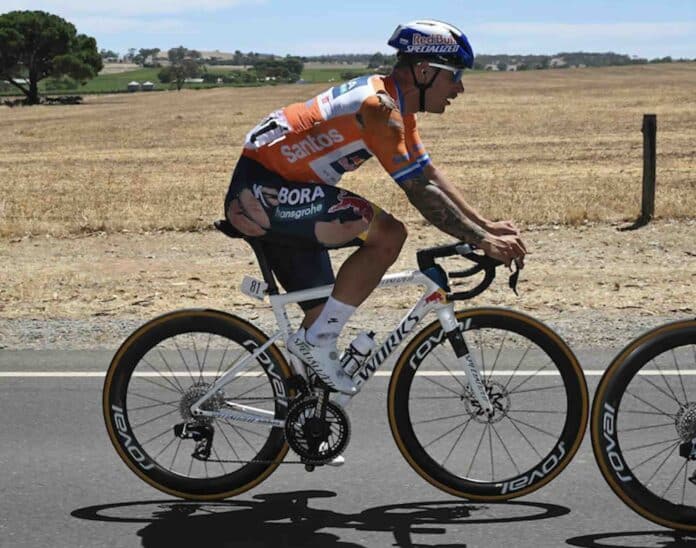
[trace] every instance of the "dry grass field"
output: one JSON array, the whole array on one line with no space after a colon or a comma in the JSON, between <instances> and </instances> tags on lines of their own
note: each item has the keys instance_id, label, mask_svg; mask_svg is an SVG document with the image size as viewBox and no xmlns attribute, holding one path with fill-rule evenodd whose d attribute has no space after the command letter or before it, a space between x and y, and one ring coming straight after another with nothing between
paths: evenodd
<instances>
[{"instance_id":1,"label":"dry grass field","mask_svg":"<svg viewBox=\"0 0 696 548\"><path fill-rule=\"evenodd\" d=\"M633 217L639 212L642 164L642 114L658 114L658 172L657 217L686 218L696 213L696 64L668 64L616 68L473 74L465 80L466 92L442 115L420 115L421 134L434 162L459 184L474 205L493 218L510 217L524 224L577 223L584 221L614 221ZM159 229L202 229L220 214L229 175L239 154L245 133L266 113L289 102L305 100L325 86L295 85L271 88L223 89L88 97L81 107L0 108L0 185L0 237L46 234L57 236L89 232L145 231ZM406 220L419 216L375 160L344 179L346 186L383 205Z\"/></svg>"},{"instance_id":2,"label":"dry grass field","mask_svg":"<svg viewBox=\"0 0 696 548\"><path fill-rule=\"evenodd\" d=\"M268 112L284 104L308 98L324 86L296 85L271 88L228 89L87 97L83 106L0 109L0 347L114 345L128 332L120 318L143 319L176 307L207 306L232 310L267 324L271 310L236 294L242 276L257 271L245 244L208 231L211 221L221 216L224 194L245 133ZM696 301L696 63L618 68L471 74L465 80L466 91L443 116L421 115L421 133L434 162L459 184L472 203L490 218L513 218L522 225L530 252L517 299L501 282L472 303L511 306L548 320L573 344L621 345L643 328L670 318L694 316ZM411 236L394 269L413 268L415 248L450 240L426 226L374 159L345 180L346 186L381 204L407 222ZM615 226L636 217L640 208L642 161L641 115L654 112L658 118L657 221L638 231L618 232ZM360 322L382 332L416 297L417 290L373 297ZM349 251L340 249L333 255L338 265Z\"/></svg>"}]
</instances>

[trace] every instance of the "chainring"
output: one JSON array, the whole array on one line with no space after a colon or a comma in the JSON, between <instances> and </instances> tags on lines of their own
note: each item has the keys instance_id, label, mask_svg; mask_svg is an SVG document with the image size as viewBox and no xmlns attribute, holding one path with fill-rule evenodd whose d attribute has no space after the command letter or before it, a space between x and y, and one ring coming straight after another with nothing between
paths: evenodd
<instances>
[{"instance_id":1,"label":"chainring","mask_svg":"<svg viewBox=\"0 0 696 548\"><path fill-rule=\"evenodd\" d=\"M350 438L350 421L342 406L327 400L325 418L315 417L315 411L319 402L316 396L299 400L291 404L286 417L285 426L285 434L288 444L300 457L305 464L319 465L326 464L342 453L347 446Z\"/></svg>"}]
</instances>

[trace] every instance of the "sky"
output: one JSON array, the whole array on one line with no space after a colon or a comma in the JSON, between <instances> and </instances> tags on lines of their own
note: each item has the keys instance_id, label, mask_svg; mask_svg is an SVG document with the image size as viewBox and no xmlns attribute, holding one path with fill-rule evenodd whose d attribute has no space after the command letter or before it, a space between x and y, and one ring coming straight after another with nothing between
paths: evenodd
<instances>
[{"instance_id":1,"label":"sky","mask_svg":"<svg viewBox=\"0 0 696 548\"><path fill-rule=\"evenodd\" d=\"M564 51L613 52L652 59L657 57L696 58L696 0L585 0L581 2L570 0L488 0L482 3L459 0L398 1L340 0L307 1L299 0L33 0L0 0L0 13L15 10L42 10L61 16L74 24L79 32L95 37L99 48L124 53L130 48L159 48L164 51L180 45L201 51L251 51L281 55L319 55L323 54L393 52L386 43L397 24L423 18L445 20L461 28L468 37L476 53L491 54L553 54Z\"/></svg>"}]
</instances>

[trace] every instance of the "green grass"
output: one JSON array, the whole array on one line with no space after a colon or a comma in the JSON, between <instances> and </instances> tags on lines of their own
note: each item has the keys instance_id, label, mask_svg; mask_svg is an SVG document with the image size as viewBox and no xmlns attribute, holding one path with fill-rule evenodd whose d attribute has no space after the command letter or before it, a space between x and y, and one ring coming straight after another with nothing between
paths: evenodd
<instances>
[{"instance_id":1,"label":"green grass","mask_svg":"<svg viewBox=\"0 0 696 548\"><path fill-rule=\"evenodd\" d=\"M156 68L144 68L136 70L119 73L100 75L89 81L84 85L69 89L47 88L50 82L47 78L39 83L40 94L59 95L100 93L114 93L127 91L127 84L132 81L144 82L149 81L155 83L155 89L170 89L170 84L160 84L157 74L162 69ZM303 70L301 78L306 82L315 83L326 83L341 82L345 80L341 75L349 72L355 74L368 73L367 69L345 67L347 68L312 68ZM208 72L217 73L227 72L237 69L221 66L208 67ZM6 91L0 91L0 95L7 96L18 96L18 90L10 89ZM218 84L195 84L187 87L201 88L216 87ZM262 83L246 85L265 85ZM229 85L240 85L238 84L225 84Z\"/></svg>"}]
</instances>

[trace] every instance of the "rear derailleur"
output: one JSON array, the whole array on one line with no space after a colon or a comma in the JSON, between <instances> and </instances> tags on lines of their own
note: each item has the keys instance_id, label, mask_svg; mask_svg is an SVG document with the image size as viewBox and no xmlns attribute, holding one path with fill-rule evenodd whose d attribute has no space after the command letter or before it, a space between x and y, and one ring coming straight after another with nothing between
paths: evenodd
<instances>
[{"instance_id":1,"label":"rear derailleur","mask_svg":"<svg viewBox=\"0 0 696 548\"><path fill-rule=\"evenodd\" d=\"M174 435L181 439L190 439L196 442L195 448L191 456L198 460L207 461L210 457L214 434L214 429L212 425L192 422L178 424L174 426Z\"/></svg>"}]
</instances>

